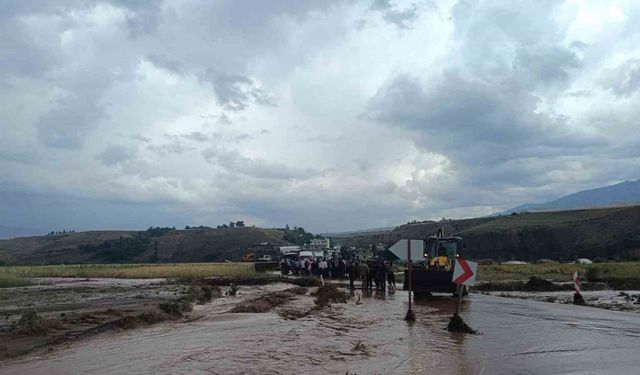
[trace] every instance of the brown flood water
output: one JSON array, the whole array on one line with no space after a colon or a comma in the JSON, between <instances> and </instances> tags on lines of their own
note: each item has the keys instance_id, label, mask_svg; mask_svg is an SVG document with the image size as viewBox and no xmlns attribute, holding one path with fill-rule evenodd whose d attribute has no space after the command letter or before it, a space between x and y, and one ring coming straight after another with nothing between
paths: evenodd
<instances>
[{"instance_id":1,"label":"brown flood water","mask_svg":"<svg viewBox=\"0 0 640 375\"><path fill-rule=\"evenodd\" d=\"M262 314L232 314L224 312L239 301L233 298L221 299L199 308L202 319L186 323L168 323L135 330L105 334L74 343L67 349L61 348L44 355L0 363L0 374L259 374L440 374L640 374L640 314L608 311L593 308L473 295L464 302L462 314L467 323L484 334L477 336L449 333L444 329L455 306L454 299L443 297L418 302L414 309L417 320L413 325L402 321L407 308L405 291L394 295L363 297L358 305L355 298L346 305L339 305L297 320L285 320L275 311ZM311 298L307 296L293 302L293 306L311 306Z\"/></svg>"}]
</instances>

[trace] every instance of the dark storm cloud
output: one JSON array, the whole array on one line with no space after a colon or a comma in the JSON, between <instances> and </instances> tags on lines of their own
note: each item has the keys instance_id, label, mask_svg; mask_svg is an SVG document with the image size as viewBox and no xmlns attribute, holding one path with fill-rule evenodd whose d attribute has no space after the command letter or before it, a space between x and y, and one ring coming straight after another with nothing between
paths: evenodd
<instances>
[{"instance_id":1,"label":"dark storm cloud","mask_svg":"<svg viewBox=\"0 0 640 375\"><path fill-rule=\"evenodd\" d=\"M56 223L67 201L79 196L90 197L81 210L105 209L105 219L92 225L135 226L139 220L118 221L140 205L102 205L99 201L153 201L153 218L175 219L166 207L185 210L189 225L194 216L206 213L210 218L252 216L258 224L309 224L316 228L331 224L331 229L393 225L412 216L416 218L483 215L533 200L552 198L581 188L603 185L640 174L640 144L634 135L638 132L640 64L636 51L639 13L634 5L558 1L464 0L453 3L416 0L309 1L161 1L98 0L0 1L0 168L0 193L16 186L41 193L43 197L14 207L26 222ZM76 194L60 205L46 206L47 196L54 197L62 192ZM87 216L78 215L67 222L82 222Z\"/></svg>"},{"instance_id":2,"label":"dark storm cloud","mask_svg":"<svg viewBox=\"0 0 640 375\"><path fill-rule=\"evenodd\" d=\"M593 146L593 141L563 129L562 119L555 119L547 115L534 113L538 102L536 97L522 88L517 82L510 81L494 83L462 78L457 73L449 72L425 89L416 77L406 76L397 77L378 91L369 104L367 114L377 121L414 131L419 135L419 143L424 147L447 156L469 167L487 165L517 157L554 154L558 148L563 150Z\"/></svg>"}]
</instances>

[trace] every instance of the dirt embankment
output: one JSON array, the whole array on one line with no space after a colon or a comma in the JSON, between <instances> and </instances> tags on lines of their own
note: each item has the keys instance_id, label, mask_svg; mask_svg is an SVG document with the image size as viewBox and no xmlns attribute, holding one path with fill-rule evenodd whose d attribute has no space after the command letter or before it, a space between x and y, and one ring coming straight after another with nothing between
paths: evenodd
<instances>
[{"instance_id":1,"label":"dirt embankment","mask_svg":"<svg viewBox=\"0 0 640 375\"><path fill-rule=\"evenodd\" d=\"M230 312L235 313L262 313L267 312L274 308L285 304L293 299L297 295L305 295L308 291L308 289L303 287L295 287L279 292L273 292L254 298L242 302L231 309Z\"/></svg>"},{"instance_id":2,"label":"dirt embankment","mask_svg":"<svg viewBox=\"0 0 640 375\"><path fill-rule=\"evenodd\" d=\"M310 293L308 288L299 286L287 289L283 291L267 293L258 297L246 300L237 305L229 311L233 313L262 313L270 311L275 308L282 307L277 311L279 315L286 319L294 320L305 317L313 313L329 306L333 303L346 303L348 299L347 295L341 290L333 285L325 285L314 289ZM312 305L308 299L301 300L295 297L308 295L314 297Z\"/></svg>"}]
</instances>

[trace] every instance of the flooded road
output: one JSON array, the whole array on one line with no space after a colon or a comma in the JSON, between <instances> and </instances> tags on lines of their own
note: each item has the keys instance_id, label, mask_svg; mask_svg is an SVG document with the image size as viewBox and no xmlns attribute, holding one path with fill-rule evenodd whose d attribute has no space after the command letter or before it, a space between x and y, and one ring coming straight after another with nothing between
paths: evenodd
<instances>
[{"instance_id":1,"label":"flooded road","mask_svg":"<svg viewBox=\"0 0 640 375\"><path fill-rule=\"evenodd\" d=\"M448 298L437 298L418 302L414 309L417 320L412 325L402 321L406 311L407 294L360 296L360 291L347 305L339 304L297 320L284 320L277 310L262 314L226 313L239 301L234 298L219 299L198 309L201 319L184 323L165 323L146 328L106 334L77 342L48 354L0 363L0 374L58 374L79 373L102 374L137 373L172 374L290 374L298 373L323 374L378 374L399 373L422 374L638 374L640 367L640 314L608 311L585 307L474 295L464 302L461 314L468 324L483 333L477 336L449 333L444 329L455 306L455 300ZM303 296L283 308L303 308L313 305L311 296Z\"/></svg>"}]
</instances>

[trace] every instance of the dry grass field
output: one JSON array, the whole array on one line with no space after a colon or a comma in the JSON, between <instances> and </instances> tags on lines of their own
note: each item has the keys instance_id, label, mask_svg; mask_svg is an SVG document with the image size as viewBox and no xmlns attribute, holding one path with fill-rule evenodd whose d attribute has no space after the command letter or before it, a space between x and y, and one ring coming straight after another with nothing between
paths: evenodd
<instances>
[{"instance_id":1,"label":"dry grass field","mask_svg":"<svg viewBox=\"0 0 640 375\"><path fill-rule=\"evenodd\" d=\"M69 265L21 266L8 266L0 267L0 280L7 278L7 284L12 280L18 280L22 278L53 277L105 278L177 278L184 277L188 278L195 277L248 277L257 276L253 263L178 263L176 264L91 264Z\"/></svg>"},{"instance_id":2,"label":"dry grass field","mask_svg":"<svg viewBox=\"0 0 640 375\"><path fill-rule=\"evenodd\" d=\"M571 281L574 272L578 271L580 276L583 280L590 279L599 279L603 280L612 279L640 279L640 262L611 262L607 263L599 263L590 265L576 264L562 264L558 263L540 264L508 265L481 265L478 274L478 281L495 282L517 280L525 280L533 276L544 278L553 281Z\"/></svg>"}]
</instances>

